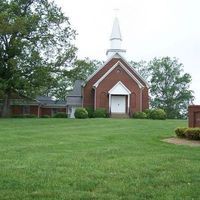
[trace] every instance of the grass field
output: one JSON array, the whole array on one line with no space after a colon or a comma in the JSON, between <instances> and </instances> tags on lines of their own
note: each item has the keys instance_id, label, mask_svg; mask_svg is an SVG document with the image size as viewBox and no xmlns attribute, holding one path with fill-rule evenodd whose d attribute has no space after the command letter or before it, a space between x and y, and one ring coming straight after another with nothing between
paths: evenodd
<instances>
[{"instance_id":1,"label":"grass field","mask_svg":"<svg viewBox=\"0 0 200 200\"><path fill-rule=\"evenodd\" d=\"M0 119L0 200L6 200L55 199L59 200L68 199L103 199L107 200L111 199L116 200L120 199L129 200L157 199L155 200L170 199L183 200L200 199L200 147L178 146L162 142L161 139L174 136L174 129L178 126L187 126L187 122L179 120L154 121L150 120L116 119L93 119L81 120L59 119Z\"/></svg>"}]
</instances>

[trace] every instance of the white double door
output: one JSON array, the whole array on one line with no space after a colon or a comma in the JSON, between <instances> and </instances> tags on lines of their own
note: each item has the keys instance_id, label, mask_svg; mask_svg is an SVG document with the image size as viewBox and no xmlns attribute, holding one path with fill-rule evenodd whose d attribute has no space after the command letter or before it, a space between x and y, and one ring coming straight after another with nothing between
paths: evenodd
<instances>
[{"instance_id":1,"label":"white double door","mask_svg":"<svg viewBox=\"0 0 200 200\"><path fill-rule=\"evenodd\" d=\"M126 113L126 96L116 96L112 95L111 98L111 113Z\"/></svg>"}]
</instances>

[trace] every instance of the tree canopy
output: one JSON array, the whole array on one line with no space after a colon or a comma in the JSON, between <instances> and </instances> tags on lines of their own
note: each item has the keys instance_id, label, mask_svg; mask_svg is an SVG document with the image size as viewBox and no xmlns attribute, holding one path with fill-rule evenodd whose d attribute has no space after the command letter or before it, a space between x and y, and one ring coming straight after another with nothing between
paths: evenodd
<instances>
[{"instance_id":1,"label":"tree canopy","mask_svg":"<svg viewBox=\"0 0 200 200\"><path fill-rule=\"evenodd\" d=\"M49 88L46 92L48 95L56 97L56 98L65 100L69 91L70 91L73 86L75 81L77 80L81 80L85 81L96 69L102 65L102 61L92 60L88 58L84 58L86 59L79 59L75 60L70 68L64 71L63 76L59 76L56 81L54 87Z\"/></svg>"},{"instance_id":2,"label":"tree canopy","mask_svg":"<svg viewBox=\"0 0 200 200\"><path fill-rule=\"evenodd\" d=\"M76 48L74 47L73 43L76 33L72 28L67 17L65 17L61 10L53 1L43 0L0 0L0 89L3 94L4 99L3 108L3 116L9 113L9 96L12 91L16 91L29 96L40 93L48 86L54 85L56 80L59 76L63 76L65 69L70 66L75 57Z\"/></svg>"},{"instance_id":3,"label":"tree canopy","mask_svg":"<svg viewBox=\"0 0 200 200\"><path fill-rule=\"evenodd\" d=\"M164 109L167 114L167 118L185 118L187 114L187 110L188 106L194 99L193 95L193 91L190 90L191 77L188 73L184 73L183 68L183 64L178 62L178 58L163 57L161 58L155 58L148 63L143 61L139 62L132 62L133 67L149 82L150 88L150 103L151 107Z\"/></svg>"},{"instance_id":4,"label":"tree canopy","mask_svg":"<svg viewBox=\"0 0 200 200\"><path fill-rule=\"evenodd\" d=\"M161 108L165 110L168 118L179 118L186 117L188 105L194 100L193 93L190 89L191 77L188 73L184 73L183 68L183 64L178 62L177 58L172 59L168 57L164 57L159 59L155 57L149 64L149 69L151 73L151 88L150 90L152 98L151 103L152 107L157 107Z\"/></svg>"},{"instance_id":5,"label":"tree canopy","mask_svg":"<svg viewBox=\"0 0 200 200\"><path fill-rule=\"evenodd\" d=\"M138 62L134 61L130 61L130 65L143 77L146 81L148 81L150 77L149 74L148 66L148 62L147 62L143 60L142 60Z\"/></svg>"}]
</instances>

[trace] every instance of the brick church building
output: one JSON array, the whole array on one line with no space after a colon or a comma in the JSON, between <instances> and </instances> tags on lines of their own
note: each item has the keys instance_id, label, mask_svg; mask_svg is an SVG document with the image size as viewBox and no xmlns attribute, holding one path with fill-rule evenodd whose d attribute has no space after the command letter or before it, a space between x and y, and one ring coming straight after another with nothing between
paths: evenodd
<instances>
[{"instance_id":1,"label":"brick church building","mask_svg":"<svg viewBox=\"0 0 200 200\"><path fill-rule=\"evenodd\" d=\"M95 111L95 109L101 108L105 108L110 115L126 115L131 116L135 112L143 111L149 108L148 84L135 70L126 60L124 57L126 52L121 46L122 39L118 20L116 17L113 24L113 26L110 40L111 44L111 48L107 50L108 60L84 82L79 80L76 81L73 89L67 98L68 114L73 119L75 110L78 107L93 107Z\"/></svg>"}]
</instances>

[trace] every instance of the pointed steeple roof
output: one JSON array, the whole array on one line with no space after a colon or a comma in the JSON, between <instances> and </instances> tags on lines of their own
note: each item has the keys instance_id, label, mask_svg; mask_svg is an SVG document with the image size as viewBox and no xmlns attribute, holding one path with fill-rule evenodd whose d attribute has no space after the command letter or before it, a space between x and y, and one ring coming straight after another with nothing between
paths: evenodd
<instances>
[{"instance_id":1,"label":"pointed steeple roof","mask_svg":"<svg viewBox=\"0 0 200 200\"><path fill-rule=\"evenodd\" d=\"M119 21L117 17L115 17L112 29L112 31L110 39L111 40L117 39L122 41L121 33L119 23Z\"/></svg>"},{"instance_id":2,"label":"pointed steeple roof","mask_svg":"<svg viewBox=\"0 0 200 200\"><path fill-rule=\"evenodd\" d=\"M119 21L117 17L115 17L113 24L110 40L111 44L110 49L107 50L106 55L110 56L109 57L115 54L116 53L123 54L127 51L121 48L121 46L122 39L119 23Z\"/></svg>"}]
</instances>

